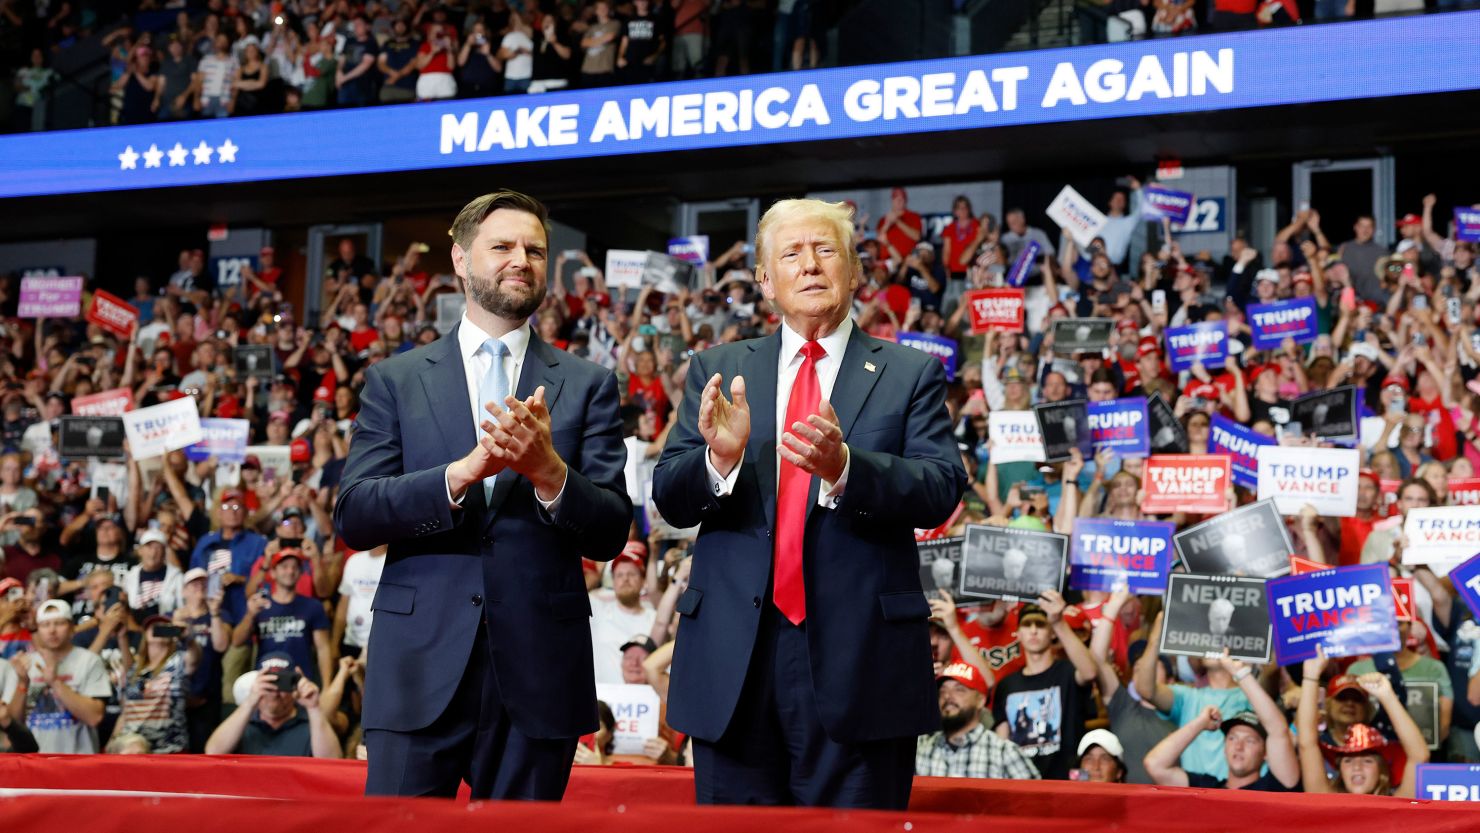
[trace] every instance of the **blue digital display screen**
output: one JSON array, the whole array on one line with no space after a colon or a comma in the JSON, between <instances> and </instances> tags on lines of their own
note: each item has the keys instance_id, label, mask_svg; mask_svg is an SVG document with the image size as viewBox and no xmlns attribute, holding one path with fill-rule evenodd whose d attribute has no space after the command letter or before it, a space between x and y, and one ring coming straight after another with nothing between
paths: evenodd
<instances>
[{"instance_id":1,"label":"blue digital display screen","mask_svg":"<svg viewBox=\"0 0 1480 833\"><path fill-rule=\"evenodd\" d=\"M891 135L1447 92L1480 88L1480 11L1117 44L625 87L324 112L168 123L0 137L0 198L357 174Z\"/></svg>"}]
</instances>

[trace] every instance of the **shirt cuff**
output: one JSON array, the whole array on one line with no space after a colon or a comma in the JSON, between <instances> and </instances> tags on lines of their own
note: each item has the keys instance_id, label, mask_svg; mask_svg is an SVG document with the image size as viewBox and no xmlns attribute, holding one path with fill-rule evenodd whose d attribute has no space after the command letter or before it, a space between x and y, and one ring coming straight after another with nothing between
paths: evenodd
<instances>
[{"instance_id":1,"label":"shirt cuff","mask_svg":"<svg viewBox=\"0 0 1480 833\"><path fill-rule=\"evenodd\" d=\"M740 459L731 471L728 476L720 474L714 465L710 451L706 450L705 459L710 491L716 497L725 497L732 493L738 478L738 474L744 461L744 450Z\"/></svg>"},{"instance_id":2,"label":"shirt cuff","mask_svg":"<svg viewBox=\"0 0 1480 833\"><path fill-rule=\"evenodd\" d=\"M462 508L462 504L466 497L467 491L465 490L462 497L454 499L451 494L450 481L448 478L448 470L444 468L444 486L450 509L458 509Z\"/></svg>"},{"instance_id":3,"label":"shirt cuff","mask_svg":"<svg viewBox=\"0 0 1480 833\"><path fill-rule=\"evenodd\" d=\"M845 453L845 466L836 483L821 482L818 495L818 505L824 508L831 509L836 508L845 490L851 465L851 452L845 442L843 446Z\"/></svg>"},{"instance_id":4,"label":"shirt cuff","mask_svg":"<svg viewBox=\"0 0 1480 833\"><path fill-rule=\"evenodd\" d=\"M568 480L568 467L567 469L560 488L555 497L548 501L540 498L537 489L535 492L535 496L542 509L551 517L556 513Z\"/></svg>"}]
</instances>

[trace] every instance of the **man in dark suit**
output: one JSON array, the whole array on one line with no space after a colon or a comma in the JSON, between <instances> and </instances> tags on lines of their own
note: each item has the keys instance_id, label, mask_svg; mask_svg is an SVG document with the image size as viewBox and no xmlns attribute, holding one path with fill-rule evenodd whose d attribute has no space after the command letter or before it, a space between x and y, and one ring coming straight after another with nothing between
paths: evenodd
<instances>
[{"instance_id":1,"label":"man in dark suit","mask_svg":"<svg viewBox=\"0 0 1480 833\"><path fill-rule=\"evenodd\" d=\"M580 559L609 560L621 552L631 520L615 378L610 371L552 348L531 331L528 321L546 295L547 217L543 204L522 194L500 191L469 202L453 224L451 259L468 295L467 312L454 330L433 344L387 360L369 369L335 514L336 527L350 546L362 550L388 543L369 646L363 720L369 757L367 794L454 796L460 780L468 781L474 798L559 800L564 792L578 737L597 728L587 597Z\"/></svg>"},{"instance_id":2,"label":"man in dark suit","mask_svg":"<svg viewBox=\"0 0 1480 833\"><path fill-rule=\"evenodd\" d=\"M655 469L653 495L664 518L676 527L700 526L690 582L677 607L683 617L671 670L669 724L693 736L697 798L702 803L822 805L903 809L908 803L917 737L940 728L928 633L929 606L922 590L913 530L941 525L955 508L967 484L944 402L946 386L942 364L932 356L865 336L848 317L861 270L852 242L852 211L840 203L788 199L773 206L759 224L756 246L759 284L782 319L780 333L713 349L693 356L680 418Z\"/></svg>"}]
</instances>

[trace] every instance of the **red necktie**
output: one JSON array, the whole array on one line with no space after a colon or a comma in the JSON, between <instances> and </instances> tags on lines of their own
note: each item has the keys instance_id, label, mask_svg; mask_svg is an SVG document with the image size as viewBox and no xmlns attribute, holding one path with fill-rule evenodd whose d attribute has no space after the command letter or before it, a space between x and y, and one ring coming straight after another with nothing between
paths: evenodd
<instances>
[{"instance_id":1,"label":"red necktie","mask_svg":"<svg viewBox=\"0 0 1480 833\"><path fill-rule=\"evenodd\" d=\"M808 497L812 475L781 458L777 497L773 602L792 624L799 624L806 618L806 608L803 569L803 550ZM796 422L806 423L808 417L816 413L821 397L820 386L815 367L815 361L827 354L817 341L807 341L800 350L804 358L791 389L781 436Z\"/></svg>"}]
</instances>

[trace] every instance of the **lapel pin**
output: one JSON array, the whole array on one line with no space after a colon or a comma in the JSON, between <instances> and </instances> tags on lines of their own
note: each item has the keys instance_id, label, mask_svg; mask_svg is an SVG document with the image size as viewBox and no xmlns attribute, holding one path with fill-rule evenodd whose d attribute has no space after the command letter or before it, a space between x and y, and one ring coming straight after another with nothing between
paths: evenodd
<instances>
[{"instance_id":1,"label":"lapel pin","mask_svg":"<svg viewBox=\"0 0 1480 833\"><path fill-rule=\"evenodd\" d=\"M864 364L864 367L867 372L876 372L876 366L871 362L866 361Z\"/></svg>"}]
</instances>

